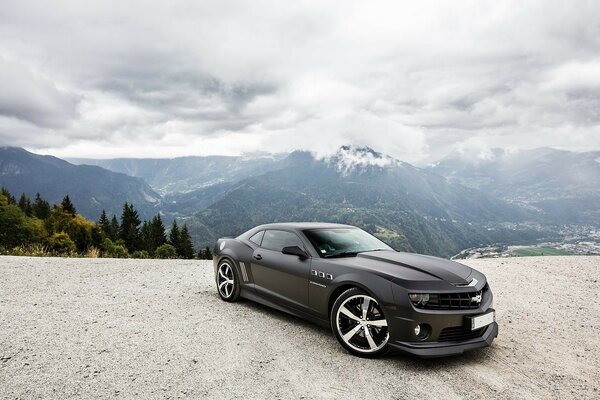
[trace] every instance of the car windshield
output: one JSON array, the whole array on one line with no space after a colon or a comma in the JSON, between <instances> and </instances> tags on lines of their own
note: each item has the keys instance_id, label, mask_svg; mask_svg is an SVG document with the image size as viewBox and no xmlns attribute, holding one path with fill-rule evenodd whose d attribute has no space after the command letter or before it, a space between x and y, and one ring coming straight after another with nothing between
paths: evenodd
<instances>
[{"instance_id":1,"label":"car windshield","mask_svg":"<svg viewBox=\"0 0 600 400\"><path fill-rule=\"evenodd\" d=\"M362 252L382 250L392 250L389 246L370 234L358 228L325 228L321 229L315 229L305 230L304 233L321 256L325 258L335 257L354 256Z\"/></svg>"}]
</instances>

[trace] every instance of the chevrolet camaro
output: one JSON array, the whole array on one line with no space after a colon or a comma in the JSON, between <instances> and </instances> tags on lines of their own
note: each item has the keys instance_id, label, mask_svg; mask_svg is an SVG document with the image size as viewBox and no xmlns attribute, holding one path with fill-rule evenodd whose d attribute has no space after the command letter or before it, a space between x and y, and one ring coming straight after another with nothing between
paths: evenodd
<instances>
[{"instance_id":1,"label":"chevrolet camaro","mask_svg":"<svg viewBox=\"0 0 600 400\"><path fill-rule=\"evenodd\" d=\"M257 302L330 328L341 345L352 354L364 357L378 357L393 349L425 357L432 357L459 354L467 350L489 346L498 333L493 306L493 295L483 274L465 265L440 258L396 251L372 235L354 226L326 223L279 223L258 226L234 238L220 238L215 246L213 259L217 291L222 300L230 302L243 298Z\"/></svg>"}]
</instances>

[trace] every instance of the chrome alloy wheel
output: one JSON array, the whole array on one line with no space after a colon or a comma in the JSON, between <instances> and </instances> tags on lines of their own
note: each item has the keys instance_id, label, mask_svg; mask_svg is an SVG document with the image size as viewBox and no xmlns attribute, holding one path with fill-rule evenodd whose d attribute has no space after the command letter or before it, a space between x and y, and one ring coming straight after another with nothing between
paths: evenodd
<instances>
[{"instance_id":1,"label":"chrome alloy wheel","mask_svg":"<svg viewBox=\"0 0 600 400\"><path fill-rule=\"evenodd\" d=\"M217 282L219 292L223 298L228 298L232 295L234 288L234 275L233 270L230 264L224 261L219 267L218 271Z\"/></svg>"},{"instance_id":2,"label":"chrome alloy wheel","mask_svg":"<svg viewBox=\"0 0 600 400\"><path fill-rule=\"evenodd\" d=\"M352 296L346 299L338 309L336 317L338 333L347 345L358 352L365 353L373 353L381 349L387 344L389 337L387 322L384 316L381 308L375 299L367 295L360 294Z\"/></svg>"}]
</instances>

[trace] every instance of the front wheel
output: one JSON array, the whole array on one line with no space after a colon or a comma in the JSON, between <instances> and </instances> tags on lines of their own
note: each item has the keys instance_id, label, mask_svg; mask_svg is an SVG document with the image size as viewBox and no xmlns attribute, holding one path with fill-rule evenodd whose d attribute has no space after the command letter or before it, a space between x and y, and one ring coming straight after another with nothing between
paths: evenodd
<instances>
[{"instance_id":1,"label":"front wheel","mask_svg":"<svg viewBox=\"0 0 600 400\"><path fill-rule=\"evenodd\" d=\"M389 352L388 342L389 338L388 325L382 309L377 300L359 288L352 288L342 293L336 300L331 311L330 321L334 335L343 347L356 356L372 358L379 357Z\"/></svg>"},{"instance_id":2,"label":"front wheel","mask_svg":"<svg viewBox=\"0 0 600 400\"><path fill-rule=\"evenodd\" d=\"M240 285L235 268L232 262L226 259L221 261L217 270L216 281L218 292L222 300L229 302L237 301L240 295Z\"/></svg>"}]
</instances>

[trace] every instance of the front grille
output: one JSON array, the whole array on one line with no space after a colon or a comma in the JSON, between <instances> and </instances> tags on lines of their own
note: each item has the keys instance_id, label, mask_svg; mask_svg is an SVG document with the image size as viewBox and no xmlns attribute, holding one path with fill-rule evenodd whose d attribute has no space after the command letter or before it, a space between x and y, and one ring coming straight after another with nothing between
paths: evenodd
<instances>
[{"instance_id":1,"label":"front grille","mask_svg":"<svg viewBox=\"0 0 600 400\"><path fill-rule=\"evenodd\" d=\"M441 332L438 338L438 342L462 341L476 338L481 337L485 329L486 328L481 328L477 330L472 331L468 330L461 326L457 327L452 327L444 328Z\"/></svg>"},{"instance_id":2,"label":"front grille","mask_svg":"<svg viewBox=\"0 0 600 400\"><path fill-rule=\"evenodd\" d=\"M421 302L413 302L414 306L422 309L445 310L458 310L477 309L483 300L484 292L488 289L487 284L482 290L478 291L435 294L429 294L429 300L424 304Z\"/></svg>"}]
</instances>

